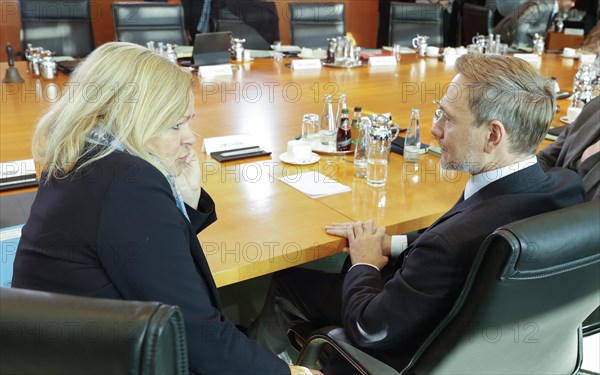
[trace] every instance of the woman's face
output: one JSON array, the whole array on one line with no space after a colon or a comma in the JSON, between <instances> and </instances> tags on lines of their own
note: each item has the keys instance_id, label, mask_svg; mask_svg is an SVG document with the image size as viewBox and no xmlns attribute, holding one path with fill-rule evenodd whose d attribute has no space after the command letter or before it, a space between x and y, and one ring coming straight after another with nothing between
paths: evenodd
<instances>
[{"instance_id":1,"label":"woman's face","mask_svg":"<svg viewBox=\"0 0 600 375\"><path fill-rule=\"evenodd\" d=\"M194 97L192 93L190 102L190 106L184 115L177 122L149 141L148 147L152 153L159 155L173 162L176 168L176 175L180 174L184 164L191 150L191 147L195 144L196 140L195 134L191 130L188 121L195 115L194 108Z\"/></svg>"}]
</instances>

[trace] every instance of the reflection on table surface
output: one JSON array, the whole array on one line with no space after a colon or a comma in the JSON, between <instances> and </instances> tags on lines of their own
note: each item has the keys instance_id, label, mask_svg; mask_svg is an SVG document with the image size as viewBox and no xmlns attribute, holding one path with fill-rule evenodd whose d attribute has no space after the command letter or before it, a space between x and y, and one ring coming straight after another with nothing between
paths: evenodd
<instances>
[{"instance_id":1,"label":"reflection on table surface","mask_svg":"<svg viewBox=\"0 0 600 375\"><path fill-rule=\"evenodd\" d=\"M327 256L340 251L345 242L324 233L324 226L330 223L374 219L377 225L387 227L389 233L401 233L426 227L453 205L464 188L468 175L440 169L439 157L423 154L418 164L404 163L403 157L393 153L390 158L387 185L382 188L373 188L353 175L352 155L322 155L318 163L304 166L291 165L279 161L279 155L286 151L286 143L300 134L303 113L322 114L323 95L345 93L351 114L354 106L361 106L364 112L391 112L394 121L406 128L413 107L421 110L422 142L434 144L429 131L437 99L441 98L455 73L453 67L435 59L404 55L399 66L392 67L341 69L324 68L319 71L293 71L285 66L289 59L279 62L268 59L255 59L252 63L235 65L233 76L194 80L196 117L189 121L193 131L199 135L195 151L202 153L202 138L249 133L258 138L263 148L272 152L271 156L242 160L221 164L203 155L203 186L216 201L219 220L199 235L218 286L226 285ZM0 162L31 158L31 138L36 121L48 106L69 90L64 74L50 82L33 78L27 72L25 63L18 61L17 66L26 83L2 85L0 155ZM350 192L312 199L277 178L315 170L350 187ZM563 91L570 89L578 63L553 55L545 55L537 66L543 75L556 77ZM563 99L554 124L560 125L559 117L564 116L569 102ZM0 71L4 72L8 64L2 63Z\"/></svg>"}]
</instances>

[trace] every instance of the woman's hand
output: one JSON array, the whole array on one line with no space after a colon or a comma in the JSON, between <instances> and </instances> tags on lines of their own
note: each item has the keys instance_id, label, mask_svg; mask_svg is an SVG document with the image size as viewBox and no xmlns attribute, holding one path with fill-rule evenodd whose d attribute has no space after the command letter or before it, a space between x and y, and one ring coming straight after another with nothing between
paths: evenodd
<instances>
[{"instance_id":1,"label":"woman's hand","mask_svg":"<svg viewBox=\"0 0 600 375\"><path fill-rule=\"evenodd\" d=\"M183 161L177 161L179 164L177 169L182 171L179 175L175 177L175 182L180 191L183 199L186 204L196 209L198 204L201 193L201 171L198 157L195 151L190 148L190 152L187 158Z\"/></svg>"}]
</instances>

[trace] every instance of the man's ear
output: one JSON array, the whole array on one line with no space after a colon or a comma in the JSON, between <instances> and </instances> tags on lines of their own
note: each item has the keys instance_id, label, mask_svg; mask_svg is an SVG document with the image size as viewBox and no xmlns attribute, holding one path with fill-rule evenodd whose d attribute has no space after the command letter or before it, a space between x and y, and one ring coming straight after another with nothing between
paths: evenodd
<instances>
[{"instance_id":1,"label":"man's ear","mask_svg":"<svg viewBox=\"0 0 600 375\"><path fill-rule=\"evenodd\" d=\"M488 154L490 154L498 148L499 148L502 143L507 141L507 137L506 130L504 126L499 120L493 120L488 123L488 132L484 150Z\"/></svg>"}]
</instances>

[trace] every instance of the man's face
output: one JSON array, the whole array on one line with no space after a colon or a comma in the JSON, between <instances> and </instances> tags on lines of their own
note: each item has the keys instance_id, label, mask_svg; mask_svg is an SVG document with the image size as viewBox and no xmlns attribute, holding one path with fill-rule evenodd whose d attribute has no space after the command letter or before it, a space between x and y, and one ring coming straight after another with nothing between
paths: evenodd
<instances>
[{"instance_id":1,"label":"man's face","mask_svg":"<svg viewBox=\"0 0 600 375\"><path fill-rule=\"evenodd\" d=\"M439 143L441 150L441 164L444 169L461 171L473 174L477 174L481 171L486 160L484 149L486 138L486 126L476 127L474 123L475 119L469 107L470 93L463 76L459 73L453 80L440 104L442 114L438 120L434 122L431 131L433 136Z\"/></svg>"},{"instance_id":2,"label":"man's face","mask_svg":"<svg viewBox=\"0 0 600 375\"><path fill-rule=\"evenodd\" d=\"M575 5L575 1L571 0L558 0L557 3L558 3L559 11L559 12L564 13L566 13L570 11Z\"/></svg>"}]
</instances>

